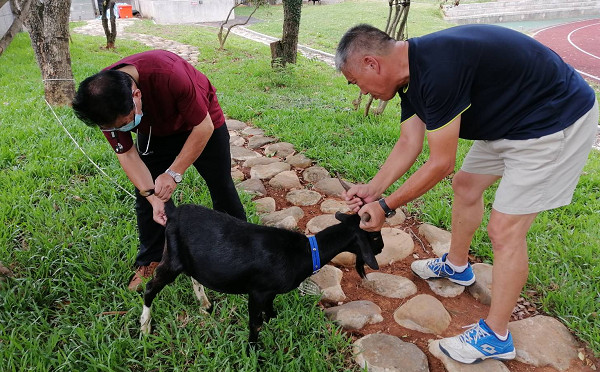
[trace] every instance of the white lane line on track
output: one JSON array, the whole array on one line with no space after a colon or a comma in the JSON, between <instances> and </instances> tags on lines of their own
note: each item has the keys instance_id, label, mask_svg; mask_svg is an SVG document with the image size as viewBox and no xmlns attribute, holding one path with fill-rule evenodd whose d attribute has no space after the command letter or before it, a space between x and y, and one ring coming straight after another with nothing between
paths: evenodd
<instances>
[{"instance_id":1,"label":"white lane line on track","mask_svg":"<svg viewBox=\"0 0 600 372\"><path fill-rule=\"evenodd\" d=\"M600 57L586 51L577 46L571 39L571 36L576 32L582 29L592 26L600 25L600 21L596 23L580 27L574 30L569 33L567 38L570 44L575 48L583 53L584 53L594 58L599 59L600 59Z\"/></svg>"},{"instance_id":2,"label":"white lane line on track","mask_svg":"<svg viewBox=\"0 0 600 372\"><path fill-rule=\"evenodd\" d=\"M582 75L586 76L586 77L594 79L600 82L600 77L595 76L576 69L576 71Z\"/></svg>"}]
</instances>

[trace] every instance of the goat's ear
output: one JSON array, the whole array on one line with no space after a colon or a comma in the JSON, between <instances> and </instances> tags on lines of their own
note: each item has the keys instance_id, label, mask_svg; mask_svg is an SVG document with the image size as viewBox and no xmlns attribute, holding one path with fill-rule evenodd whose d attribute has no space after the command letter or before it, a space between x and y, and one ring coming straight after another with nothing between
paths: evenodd
<instances>
[{"instance_id":1,"label":"goat's ear","mask_svg":"<svg viewBox=\"0 0 600 372\"><path fill-rule=\"evenodd\" d=\"M370 267L375 270L379 270L379 266L376 259L374 254L370 248L371 246L368 239L363 232L357 234L358 236L358 240L360 251L362 258L366 264Z\"/></svg>"}]
</instances>

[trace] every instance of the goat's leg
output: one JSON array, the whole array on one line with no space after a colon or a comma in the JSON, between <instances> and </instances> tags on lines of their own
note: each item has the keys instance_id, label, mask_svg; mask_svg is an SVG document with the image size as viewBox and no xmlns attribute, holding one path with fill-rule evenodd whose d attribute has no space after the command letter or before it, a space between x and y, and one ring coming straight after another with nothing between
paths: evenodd
<instances>
[{"instance_id":1,"label":"goat's leg","mask_svg":"<svg viewBox=\"0 0 600 372\"><path fill-rule=\"evenodd\" d=\"M200 302L201 311L207 313L211 312L212 305L208 299L205 293L203 285L198 282L197 280L192 277L191 279L192 283L193 289L197 298Z\"/></svg>"},{"instance_id":2,"label":"goat's leg","mask_svg":"<svg viewBox=\"0 0 600 372\"><path fill-rule=\"evenodd\" d=\"M273 293L268 295L265 300L264 321L267 322L271 319L276 317L278 315L277 314L273 307L273 302L277 294Z\"/></svg>"},{"instance_id":3,"label":"goat's leg","mask_svg":"<svg viewBox=\"0 0 600 372\"><path fill-rule=\"evenodd\" d=\"M259 332L263 323L264 299L262 293L250 293L248 302L249 324L249 347L253 348L257 345Z\"/></svg>"},{"instance_id":4,"label":"goat's leg","mask_svg":"<svg viewBox=\"0 0 600 372\"><path fill-rule=\"evenodd\" d=\"M145 334L149 334L151 330L151 304L158 293L168 284L172 283L179 274L179 272L173 271L163 263L162 263L157 266L154 277L147 283L144 295L144 302L142 314L140 320L141 332Z\"/></svg>"}]
</instances>

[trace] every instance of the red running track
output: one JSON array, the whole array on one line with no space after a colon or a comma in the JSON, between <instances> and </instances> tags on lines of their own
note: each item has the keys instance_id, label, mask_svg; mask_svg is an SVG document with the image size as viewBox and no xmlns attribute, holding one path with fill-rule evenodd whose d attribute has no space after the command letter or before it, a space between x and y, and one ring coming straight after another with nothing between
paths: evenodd
<instances>
[{"instance_id":1,"label":"red running track","mask_svg":"<svg viewBox=\"0 0 600 372\"><path fill-rule=\"evenodd\" d=\"M574 22L552 26L539 30L533 34L534 38L552 49L579 72L586 79L600 83L600 19L594 19Z\"/></svg>"}]
</instances>

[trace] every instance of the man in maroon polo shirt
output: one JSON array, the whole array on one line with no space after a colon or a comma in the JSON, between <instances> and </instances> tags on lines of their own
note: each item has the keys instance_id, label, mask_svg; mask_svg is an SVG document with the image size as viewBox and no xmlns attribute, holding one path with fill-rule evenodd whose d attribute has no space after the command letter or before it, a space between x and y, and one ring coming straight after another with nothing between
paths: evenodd
<instances>
[{"instance_id":1,"label":"man in maroon polo shirt","mask_svg":"<svg viewBox=\"0 0 600 372\"><path fill-rule=\"evenodd\" d=\"M193 165L206 182L213 202L213 208L244 220L246 216L231 177L229 138L224 116L213 87L207 77L177 55L163 50L153 50L129 56L86 79L81 83L73 103L73 109L78 118L88 125L100 128L113 148L123 169L136 188L136 210L140 242L139 252L136 259L137 269L129 285L129 290L141 290L142 278L150 277L161 258L164 245L164 227L167 218L164 208L174 208L171 196L187 168ZM135 132L137 136L135 145L130 132Z\"/></svg>"}]
</instances>

